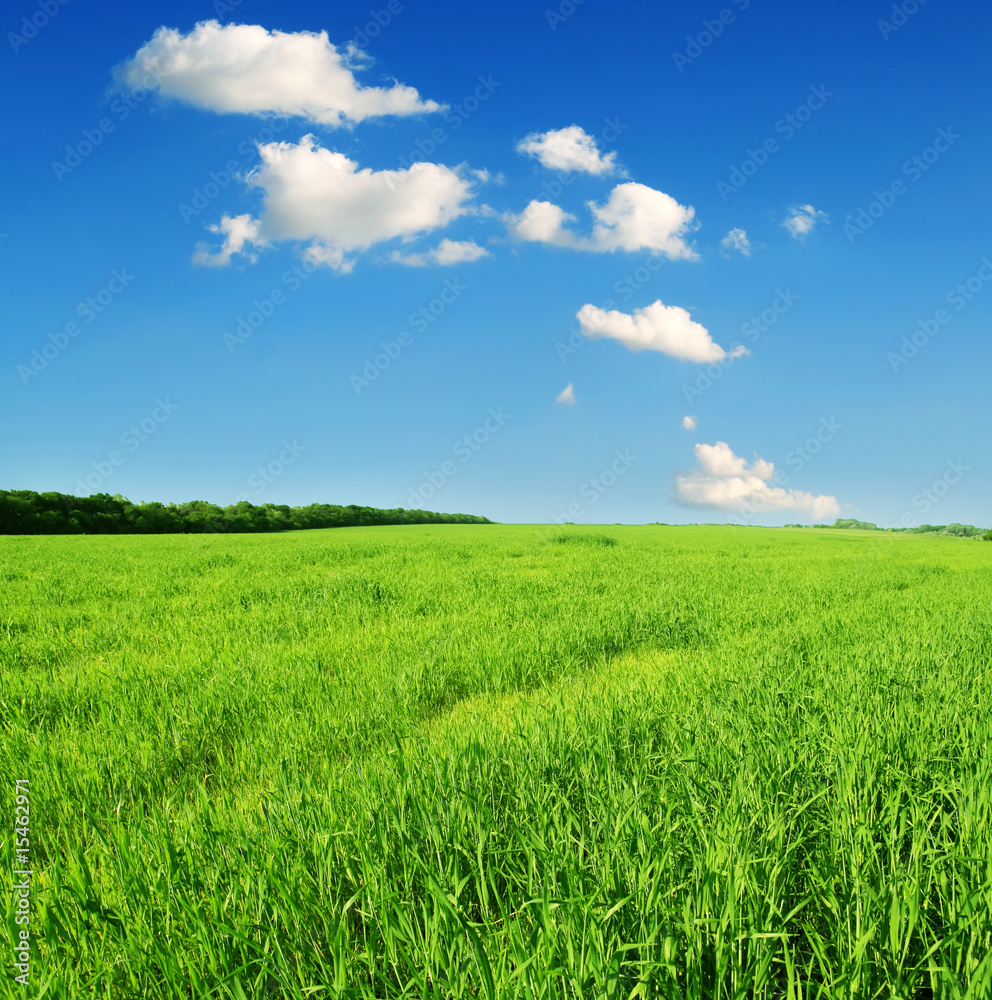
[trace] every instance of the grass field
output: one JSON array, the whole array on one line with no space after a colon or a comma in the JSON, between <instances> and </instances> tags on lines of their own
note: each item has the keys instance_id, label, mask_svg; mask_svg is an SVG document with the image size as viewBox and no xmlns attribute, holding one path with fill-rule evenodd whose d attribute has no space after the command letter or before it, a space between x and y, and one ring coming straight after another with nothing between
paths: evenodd
<instances>
[{"instance_id":1,"label":"grass field","mask_svg":"<svg viewBox=\"0 0 992 1000\"><path fill-rule=\"evenodd\" d=\"M123 998L526 997L852 998L990 997L992 976L992 546L976 541L836 531L678 527L429 526L315 531L271 536L5 537L0 548L0 762L11 819L15 779L30 779L33 955L30 996ZM3 834L5 874L16 868L7 819Z\"/></svg>"}]
</instances>

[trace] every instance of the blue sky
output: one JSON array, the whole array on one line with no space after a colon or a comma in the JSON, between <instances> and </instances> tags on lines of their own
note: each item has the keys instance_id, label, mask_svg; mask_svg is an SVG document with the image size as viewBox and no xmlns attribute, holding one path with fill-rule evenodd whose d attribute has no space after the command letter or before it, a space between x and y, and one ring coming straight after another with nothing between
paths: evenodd
<instances>
[{"instance_id":1,"label":"blue sky","mask_svg":"<svg viewBox=\"0 0 992 1000\"><path fill-rule=\"evenodd\" d=\"M362 504L481 513L501 521L792 523L854 516L884 524L989 523L987 350L992 306L990 7L974 3L827 2L815 5L719 0L668 5L627 2L457 4L448 2L87 4L49 0L7 7L2 73L11 98L1 248L6 289L0 359L3 487L122 494L136 500Z\"/></svg>"}]
</instances>

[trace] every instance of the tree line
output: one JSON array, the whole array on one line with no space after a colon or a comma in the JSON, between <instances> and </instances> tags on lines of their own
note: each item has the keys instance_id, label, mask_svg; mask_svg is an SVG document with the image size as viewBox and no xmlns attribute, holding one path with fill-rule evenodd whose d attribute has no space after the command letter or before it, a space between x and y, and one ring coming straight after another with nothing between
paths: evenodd
<instances>
[{"instance_id":1,"label":"tree line","mask_svg":"<svg viewBox=\"0 0 992 1000\"><path fill-rule=\"evenodd\" d=\"M103 493L80 497L53 492L38 492L27 490L0 490L0 534L129 534L243 532L249 533L360 526L447 523L494 523L485 517L465 514L446 514L420 510L382 509L364 506L313 503L303 508L269 503L258 505L243 501L224 507L200 500L177 504L156 502L134 503L122 496Z\"/></svg>"},{"instance_id":2,"label":"tree line","mask_svg":"<svg viewBox=\"0 0 992 1000\"><path fill-rule=\"evenodd\" d=\"M942 525L923 524L912 528L879 528L875 523L862 521L855 519L844 519L838 518L832 525L822 524L810 525L817 528L832 528L866 530L878 530L890 532L935 535L946 535L958 537L980 537L986 540L992 540L992 529L988 529L957 523ZM789 524L785 527L811 527L803 524Z\"/></svg>"}]
</instances>

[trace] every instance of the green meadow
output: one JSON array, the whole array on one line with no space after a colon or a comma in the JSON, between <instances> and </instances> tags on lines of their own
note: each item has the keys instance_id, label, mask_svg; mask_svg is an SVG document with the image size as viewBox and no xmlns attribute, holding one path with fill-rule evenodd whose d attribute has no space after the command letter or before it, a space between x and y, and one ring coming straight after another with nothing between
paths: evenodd
<instances>
[{"instance_id":1,"label":"green meadow","mask_svg":"<svg viewBox=\"0 0 992 1000\"><path fill-rule=\"evenodd\" d=\"M839 531L710 527L428 525L305 531L277 535L6 536L0 545L0 771L4 785L3 877L16 869L11 833L16 779L30 781L32 997L86 998L621 998L985 998L992 995L992 545L966 539ZM5 955L4 995L21 996Z\"/></svg>"}]
</instances>

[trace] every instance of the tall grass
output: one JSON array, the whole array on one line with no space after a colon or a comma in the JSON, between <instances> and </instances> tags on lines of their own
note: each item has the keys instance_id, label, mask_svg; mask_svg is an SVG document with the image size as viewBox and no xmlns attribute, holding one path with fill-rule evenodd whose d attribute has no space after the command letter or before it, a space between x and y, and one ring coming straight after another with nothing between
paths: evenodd
<instances>
[{"instance_id":1,"label":"tall grass","mask_svg":"<svg viewBox=\"0 0 992 1000\"><path fill-rule=\"evenodd\" d=\"M343 530L275 536L15 538L0 547L0 770L31 781L35 931L31 996L128 998L399 997L982 998L992 996L992 689L992 584L987 547L956 539L723 528L572 528L443 526ZM15 868L5 824L4 870Z\"/></svg>"}]
</instances>

